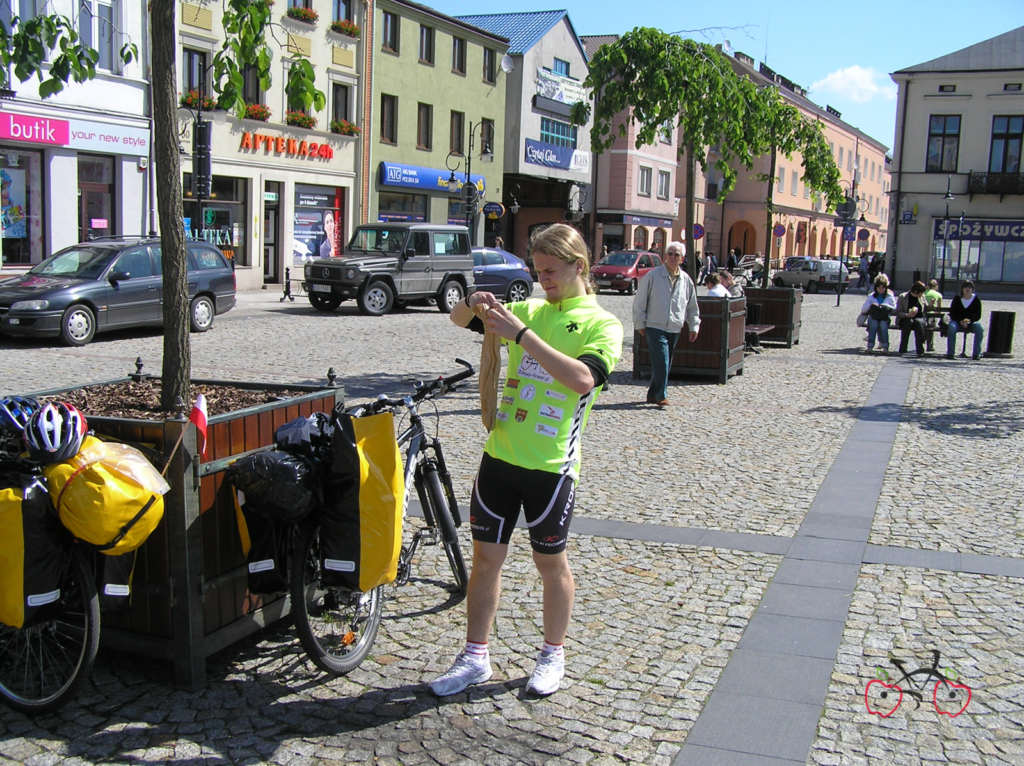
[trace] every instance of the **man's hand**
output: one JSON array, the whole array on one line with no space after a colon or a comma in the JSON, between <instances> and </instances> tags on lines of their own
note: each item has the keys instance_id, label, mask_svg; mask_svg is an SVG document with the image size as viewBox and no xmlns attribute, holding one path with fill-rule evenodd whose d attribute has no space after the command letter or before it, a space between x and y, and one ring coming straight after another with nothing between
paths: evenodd
<instances>
[{"instance_id":1,"label":"man's hand","mask_svg":"<svg viewBox=\"0 0 1024 766\"><path fill-rule=\"evenodd\" d=\"M690 344L695 343L698 337L698 332L690 330L688 336Z\"/></svg>"},{"instance_id":2,"label":"man's hand","mask_svg":"<svg viewBox=\"0 0 1024 766\"><path fill-rule=\"evenodd\" d=\"M641 336L645 336L645 328L639 327L641 328L636 328L636 330Z\"/></svg>"},{"instance_id":3,"label":"man's hand","mask_svg":"<svg viewBox=\"0 0 1024 766\"><path fill-rule=\"evenodd\" d=\"M483 319L486 330L507 339L512 340L525 325L522 321L509 312L503 304L498 302L492 306L487 306Z\"/></svg>"}]
</instances>

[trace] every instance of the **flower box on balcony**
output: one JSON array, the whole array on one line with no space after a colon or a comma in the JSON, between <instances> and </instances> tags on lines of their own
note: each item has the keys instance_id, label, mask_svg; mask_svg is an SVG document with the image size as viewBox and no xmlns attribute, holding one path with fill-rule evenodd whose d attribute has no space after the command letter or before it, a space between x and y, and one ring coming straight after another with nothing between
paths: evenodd
<instances>
[{"instance_id":1,"label":"flower box on balcony","mask_svg":"<svg viewBox=\"0 0 1024 766\"><path fill-rule=\"evenodd\" d=\"M208 110L212 110L216 108L216 101L211 97L200 97L198 90L190 90L180 95L179 102L181 106L191 108L200 108Z\"/></svg>"},{"instance_id":2,"label":"flower box on balcony","mask_svg":"<svg viewBox=\"0 0 1024 766\"><path fill-rule=\"evenodd\" d=\"M310 8L290 6L286 10L286 16L292 19L304 22L310 24L315 24L318 20L318 13L314 10Z\"/></svg>"},{"instance_id":3,"label":"flower box on balcony","mask_svg":"<svg viewBox=\"0 0 1024 766\"><path fill-rule=\"evenodd\" d=\"M262 104L247 104L245 110L245 117L249 119L257 120L266 122L269 118L271 114L270 108Z\"/></svg>"},{"instance_id":4,"label":"flower box on balcony","mask_svg":"<svg viewBox=\"0 0 1024 766\"><path fill-rule=\"evenodd\" d=\"M316 118L301 111L287 111L285 121L289 125L310 129L316 127Z\"/></svg>"},{"instance_id":5,"label":"flower box on balcony","mask_svg":"<svg viewBox=\"0 0 1024 766\"><path fill-rule=\"evenodd\" d=\"M360 130L358 126L346 120L342 119L340 120L332 120L330 123L330 128L331 132L347 136L359 136Z\"/></svg>"},{"instance_id":6,"label":"flower box on balcony","mask_svg":"<svg viewBox=\"0 0 1024 766\"><path fill-rule=\"evenodd\" d=\"M360 37L360 28L352 22L347 20L336 20L331 23L330 28L333 32L355 38Z\"/></svg>"}]
</instances>

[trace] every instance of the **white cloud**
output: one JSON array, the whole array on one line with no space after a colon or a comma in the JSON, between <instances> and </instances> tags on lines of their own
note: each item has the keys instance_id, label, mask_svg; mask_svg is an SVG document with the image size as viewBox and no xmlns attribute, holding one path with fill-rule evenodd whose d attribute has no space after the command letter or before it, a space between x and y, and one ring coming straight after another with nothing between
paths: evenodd
<instances>
[{"instance_id":1,"label":"white cloud","mask_svg":"<svg viewBox=\"0 0 1024 766\"><path fill-rule=\"evenodd\" d=\"M824 78L812 84L809 89L814 94L833 94L857 103L866 103L876 99L890 101L896 99L897 87L886 75L873 69L855 65L831 72Z\"/></svg>"}]
</instances>

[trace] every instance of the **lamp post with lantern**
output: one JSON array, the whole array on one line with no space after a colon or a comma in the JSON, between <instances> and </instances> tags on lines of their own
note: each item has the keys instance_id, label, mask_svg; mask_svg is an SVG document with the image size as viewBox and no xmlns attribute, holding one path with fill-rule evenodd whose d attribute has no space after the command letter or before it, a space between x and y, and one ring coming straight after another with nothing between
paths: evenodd
<instances>
[{"instance_id":1,"label":"lamp post with lantern","mask_svg":"<svg viewBox=\"0 0 1024 766\"><path fill-rule=\"evenodd\" d=\"M484 128L487 124L482 120L474 124L470 122L468 128L468 150L464 156L465 164L464 178L461 183L456 176L456 171L460 169L462 159L458 152L449 152L445 161L446 167L450 172L448 183L449 192L461 192L465 215L466 225L469 230L471 246L476 244L475 220L479 198L479 190L471 179L471 169L475 135L478 129L480 131L481 147L481 160L487 160L493 158L493 136L485 135Z\"/></svg>"},{"instance_id":2,"label":"lamp post with lantern","mask_svg":"<svg viewBox=\"0 0 1024 766\"><path fill-rule=\"evenodd\" d=\"M951 176L947 175L947 182L946 191L944 196L945 204L945 210L943 220L943 239L942 262L942 268L940 278L940 292L945 294L945 279L948 268L948 256L947 252L948 246L948 230L949 208L949 202L955 198L950 191Z\"/></svg>"}]
</instances>

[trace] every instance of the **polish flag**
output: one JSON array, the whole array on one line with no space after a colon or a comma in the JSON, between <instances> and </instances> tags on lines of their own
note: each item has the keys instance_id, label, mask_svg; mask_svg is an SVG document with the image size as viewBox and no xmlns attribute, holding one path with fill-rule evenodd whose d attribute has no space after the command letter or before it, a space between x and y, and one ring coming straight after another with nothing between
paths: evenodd
<instances>
[{"instance_id":1,"label":"polish flag","mask_svg":"<svg viewBox=\"0 0 1024 766\"><path fill-rule=\"evenodd\" d=\"M189 416L189 420L194 423L198 433L201 437L200 450L201 456L205 458L206 454L207 432L207 421L208 421L206 400L204 394L199 394Z\"/></svg>"}]
</instances>

